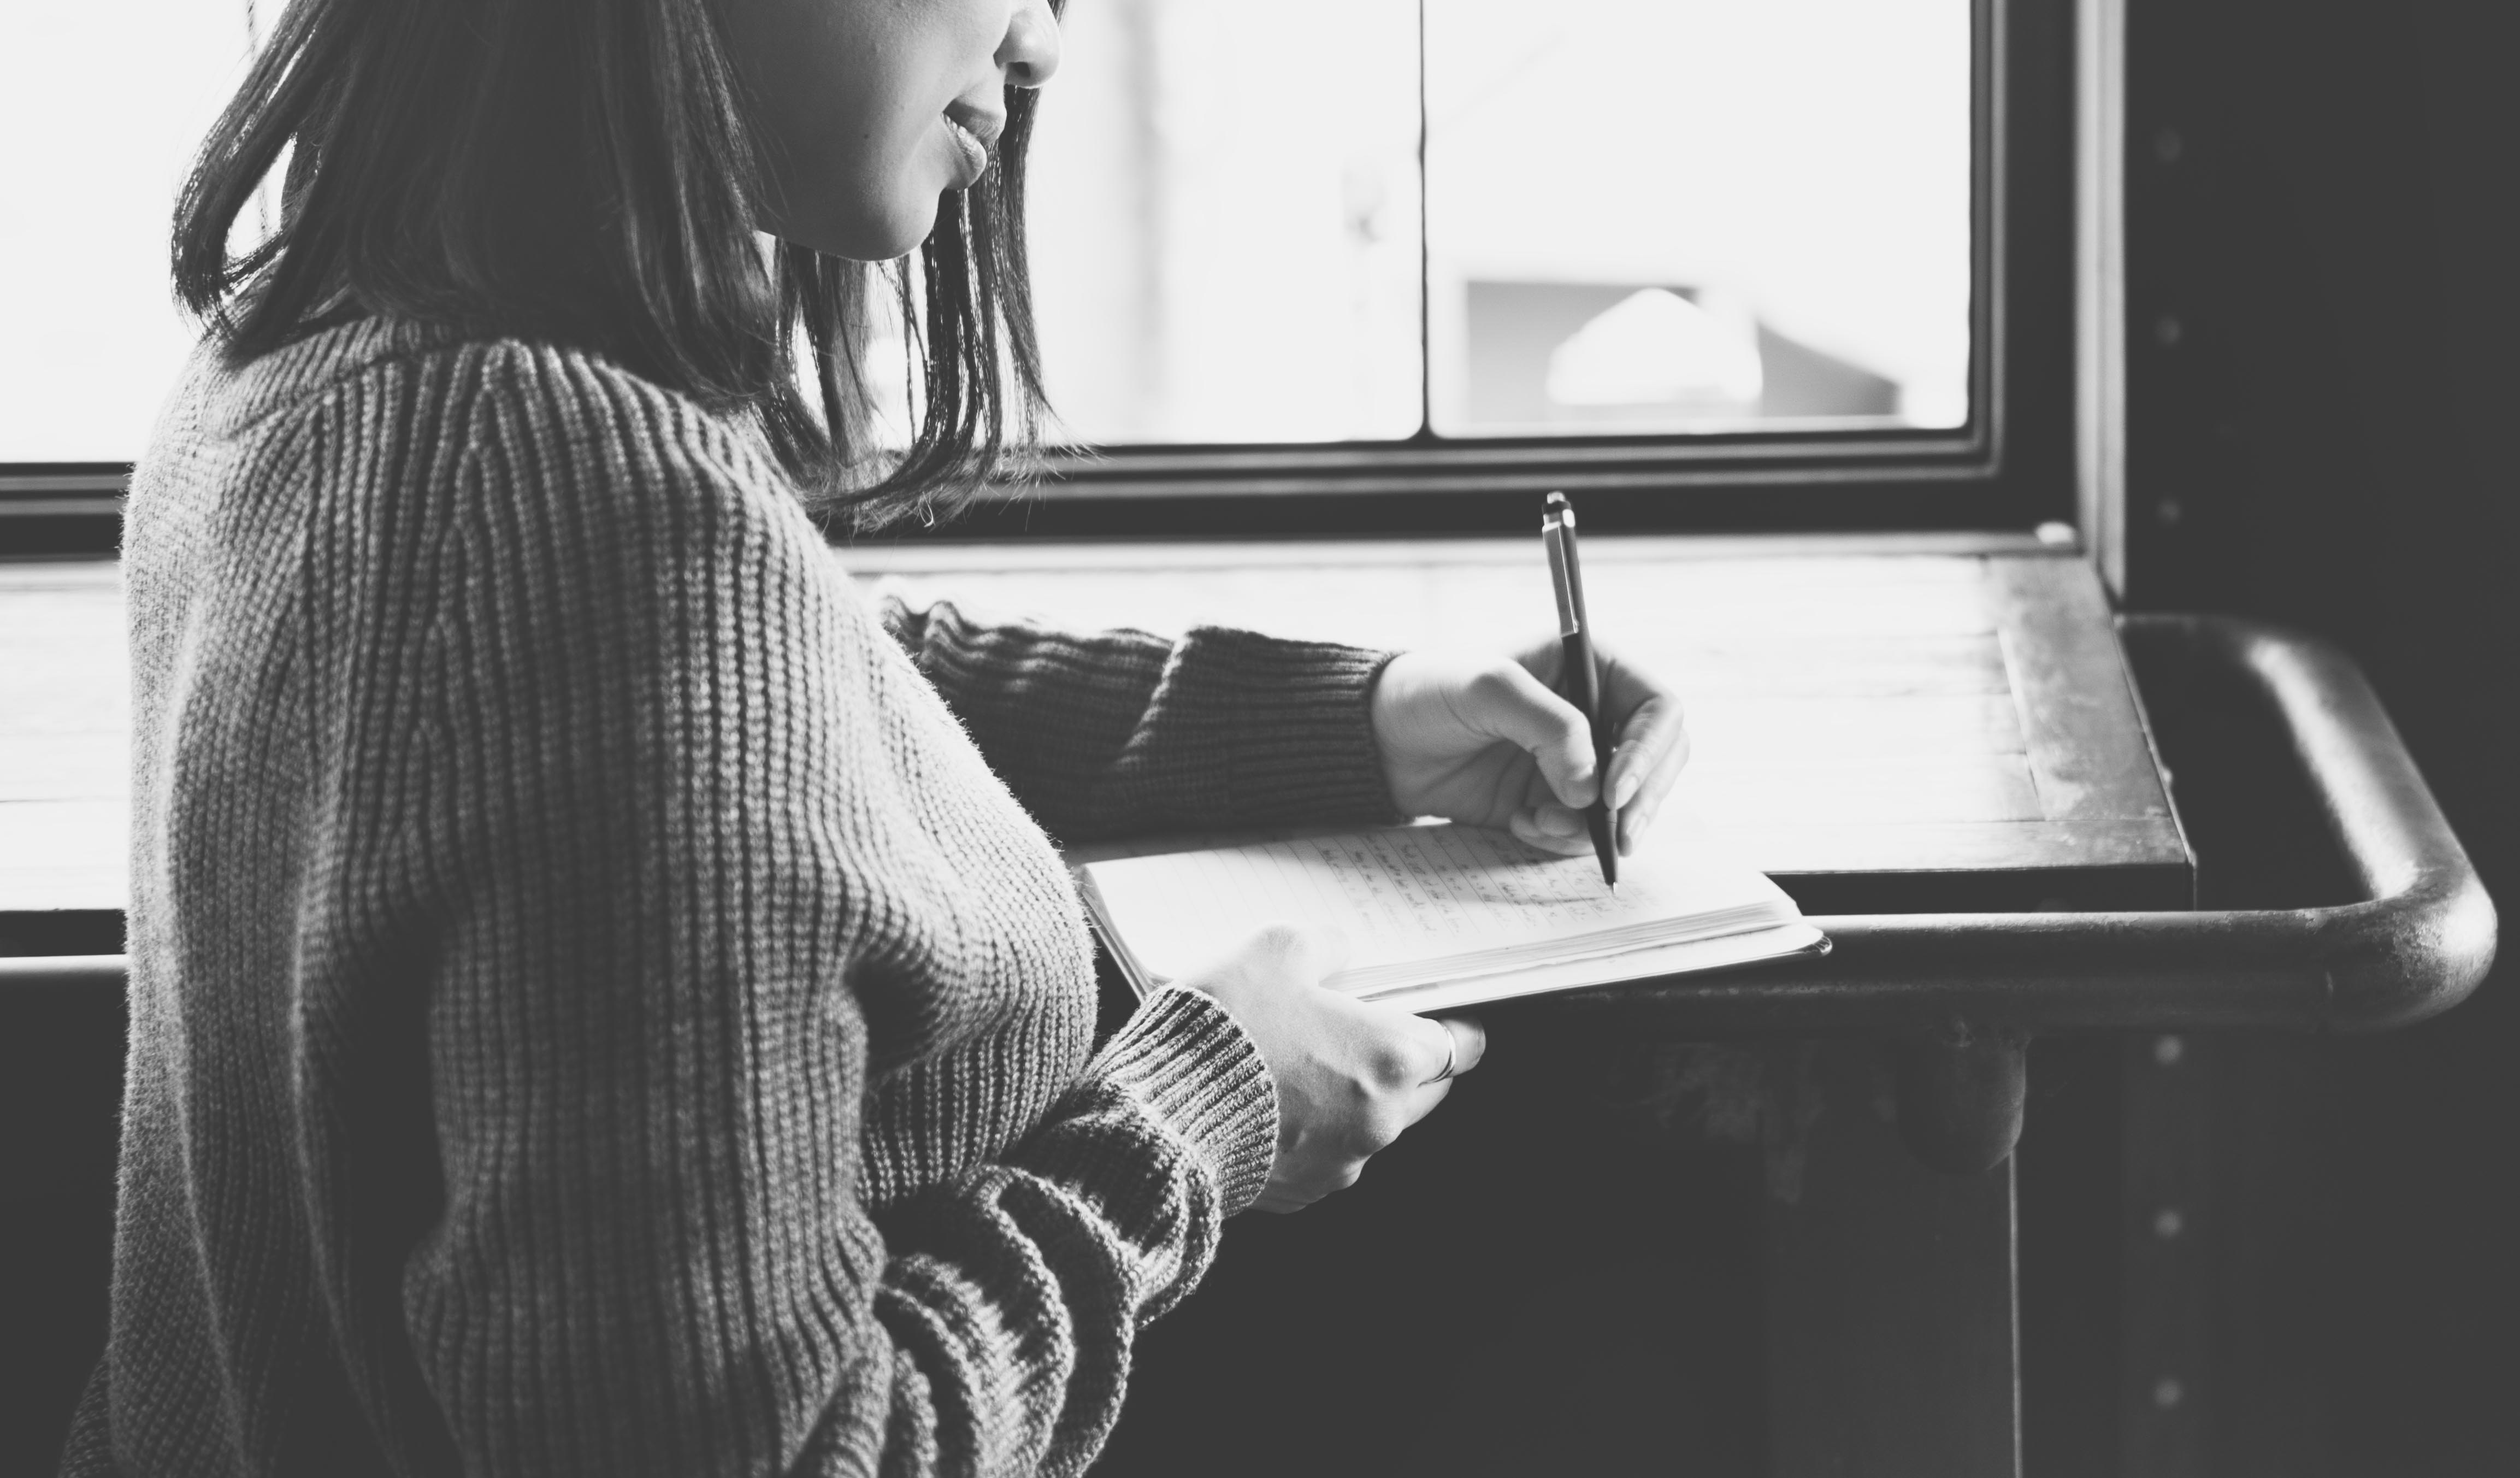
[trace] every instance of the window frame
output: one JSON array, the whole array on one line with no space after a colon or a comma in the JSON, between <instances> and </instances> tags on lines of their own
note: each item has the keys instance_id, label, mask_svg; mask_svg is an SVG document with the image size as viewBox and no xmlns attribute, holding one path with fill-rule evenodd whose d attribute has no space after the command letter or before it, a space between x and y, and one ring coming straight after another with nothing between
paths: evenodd
<instances>
[{"instance_id":1,"label":"window frame","mask_svg":"<svg viewBox=\"0 0 2520 1478\"><path fill-rule=\"evenodd\" d=\"M1972 251L1970 420L1958 430L1737 432L1677 436L1506 437L1344 445L1139 446L1049 454L1043 479L1006 497L983 499L947 525L895 538L1234 537L1519 532L1531 522L1533 494L1554 488L1580 493L1589 528L1660 532L1980 530L2018 533L2092 515L2078 504L2078 414L2077 188L2091 161L2077 156L2077 51L2090 47L2086 0L1972 0ZM130 466L110 463L0 464L0 554L111 548Z\"/></svg>"},{"instance_id":2,"label":"window frame","mask_svg":"<svg viewBox=\"0 0 2520 1478\"><path fill-rule=\"evenodd\" d=\"M1555 488L1583 494L1588 527L1657 532L1958 530L2023 532L2077 519L2076 99L2077 0L1972 0L1972 252L1970 422L1958 430L1741 432L1673 436L1487 437L1342 445L1126 446L1050 456L1047 479L1018 498L972 510L949 528L908 537L1300 536L1521 532L1531 519L1531 495Z\"/></svg>"}]
</instances>

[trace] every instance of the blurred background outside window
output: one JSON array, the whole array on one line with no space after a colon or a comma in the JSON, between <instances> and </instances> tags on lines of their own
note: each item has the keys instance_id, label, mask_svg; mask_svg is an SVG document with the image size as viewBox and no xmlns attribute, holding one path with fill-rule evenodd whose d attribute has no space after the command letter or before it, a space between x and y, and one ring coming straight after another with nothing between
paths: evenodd
<instances>
[{"instance_id":1,"label":"blurred background outside window","mask_svg":"<svg viewBox=\"0 0 2520 1478\"><path fill-rule=\"evenodd\" d=\"M1060 74L1045 95L1035 146L1030 226L1051 390L1066 437L1090 443L1321 443L1412 438L1959 426L1969 414L1970 0L1072 0ZM0 22L0 462L118 462L135 457L194 337L166 285L167 223L186 166L280 0L125 0L124 4L21 6Z\"/></svg>"},{"instance_id":2,"label":"blurred background outside window","mask_svg":"<svg viewBox=\"0 0 2520 1478\"><path fill-rule=\"evenodd\" d=\"M153 420L198 336L173 303L167 246L174 202L195 152L244 74L257 23L277 17L281 1L122 0L111 5L43 0L0 8L0 462L124 462L138 456Z\"/></svg>"},{"instance_id":3,"label":"blurred background outside window","mask_svg":"<svg viewBox=\"0 0 2520 1478\"><path fill-rule=\"evenodd\" d=\"M1032 233L1052 396L1071 436L1091 443L1293 442L1480 436L1960 426L1970 408L1970 0L1072 0L1061 71L1044 98L1033 157Z\"/></svg>"}]
</instances>

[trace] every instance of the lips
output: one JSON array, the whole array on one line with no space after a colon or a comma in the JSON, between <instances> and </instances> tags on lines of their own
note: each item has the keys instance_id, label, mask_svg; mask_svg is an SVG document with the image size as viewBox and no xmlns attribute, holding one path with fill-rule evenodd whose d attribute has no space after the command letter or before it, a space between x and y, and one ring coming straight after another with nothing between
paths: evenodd
<instances>
[{"instance_id":1,"label":"lips","mask_svg":"<svg viewBox=\"0 0 2520 1478\"><path fill-rule=\"evenodd\" d=\"M963 158L958 188L968 188L986 172L994 144L1004 128L1004 116L956 105L947 109L942 116L946 133Z\"/></svg>"}]
</instances>

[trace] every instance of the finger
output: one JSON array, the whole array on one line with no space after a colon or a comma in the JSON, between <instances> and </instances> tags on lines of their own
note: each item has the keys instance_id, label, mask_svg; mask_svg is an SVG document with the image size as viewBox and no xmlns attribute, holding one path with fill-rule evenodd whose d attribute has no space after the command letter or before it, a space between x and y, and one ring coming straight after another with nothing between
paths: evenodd
<instances>
[{"instance_id":1,"label":"finger","mask_svg":"<svg viewBox=\"0 0 2520 1478\"><path fill-rule=\"evenodd\" d=\"M1682 741L1664 756L1661 767L1640 786L1636 803L1619 813L1619 835L1622 854L1629 851L1656 821L1678 780L1684 772L1690 751L1685 735Z\"/></svg>"},{"instance_id":2,"label":"finger","mask_svg":"<svg viewBox=\"0 0 2520 1478\"><path fill-rule=\"evenodd\" d=\"M1519 840L1538 849L1564 856L1588 855L1593 848L1582 813L1552 803L1518 809L1508 819L1508 829Z\"/></svg>"},{"instance_id":3,"label":"finger","mask_svg":"<svg viewBox=\"0 0 2520 1478\"><path fill-rule=\"evenodd\" d=\"M1618 813L1618 830L1623 853L1630 850L1655 821L1683 774L1690 754L1690 746L1685 735L1663 757L1656 769L1638 783L1635 800Z\"/></svg>"},{"instance_id":4,"label":"finger","mask_svg":"<svg viewBox=\"0 0 2520 1478\"><path fill-rule=\"evenodd\" d=\"M1433 1020L1416 1015L1393 1002L1364 1004L1381 1040L1374 1047L1378 1059L1371 1075L1381 1092L1396 1093L1433 1081L1458 1054L1458 1043L1448 1028Z\"/></svg>"},{"instance_id":5,"label":"finger","mask_svg":"<svg viewBox=\"0 0 2520 1478\"><path fill-rule=\"evenodd\" d=\"M1677 698L1657 694L1628 711L1620 726L1619 737L1607 772L1611 804L1623 809L1642 798L1643 785L1664 769L1675 749L1685 754L1688 742L1685 715Z\"/></svg>"},{"instance_id":6,"label":"finger","mask_svg":"<svg viewBox=\"0 0 2520 1478\"><path fill-rule=\"evenodd\" d=\"M1475 1069L1483 1058L1487 1044L1487 1036L1483 1024L1478 1018L1469 1016L1442 1016L1434 1019L1448 1030L1454 1040L1455 1059L1454 1076L1459 1077Z\"/></svg>"},{"instance_id":7,"label":"finger","mask_svg":"<svg viewBox=\"0 0 2520 1478\"><path fill-rule=\"evenodd\" d=\"M1433 1044L1427 1066L1416 1085L1421 1087L1459 1075L1461 1068L1462 1036L1441 1018L1435 1018L1426 1023L1434 1029L1425 1038Z\"/></svg>"},{"instance_id":8,"label":"finger","mask_svg":"<svg viewBox=\"0 0 2520 1478\"><path fill-rule=\"evenodd\" d=\"M1473 1017L1451 1016L1433 1018L1435 1024L1444 1028L1453 1045L1454 1069L1444 1077L1419 1084L1407 1100L1408 1122L1413 1125L1429 1113L1441 1102L1461 1076L1474 1068L1484 1056L1487 1039L1482 1023Z\"/></svg>"},{"instance_id":9,"label":"finger","mask_svg":"<svg viewBox=\"0 0 2520 1478\"><path fill-rule=\"evenodd\" d=\"M1472 731L1510 742L1531 755L1553 796L1564 805L1579 807L1590 804L1595 794L1595 764L1590 726L1580 711L1519 664L1502 661L1472 682L1457 704L1457 717Z\"/></svg>"},{"instance_id":10,"label":"finger","mask_svg":"<svg viewBox=\"0 0 2520 1478\"><path fill-rule=\"evenodd\" d=\"M1621 658L1614 650L1596 646L1596 659L1599 668L1603 710L1616 719L1617 731L1613 762L1613 804L1627 804L1618 795L1616 784L1628 771L1619 767L1615 751L1633 748L1635 753L1628 763L1639 775L1647 772L1657 762L1664 748L1685 731L1685 707L1677 692L1650 672Z\"/></svg>"}]
</instances>

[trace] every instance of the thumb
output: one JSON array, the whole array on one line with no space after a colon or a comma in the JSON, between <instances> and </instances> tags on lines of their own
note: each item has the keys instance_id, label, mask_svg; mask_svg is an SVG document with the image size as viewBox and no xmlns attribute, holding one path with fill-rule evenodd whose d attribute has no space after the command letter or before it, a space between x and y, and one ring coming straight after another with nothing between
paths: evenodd
<instances>
[{"instance_id":1,"label":"thumb","mask_svg":"<svg viewBox=\"0 0 2520 1478\"><path fill-rule=\"evenodd\" d=\"M1574 809L1592 804L1597 788L1596 764L1591 729L1582 712L1518 664L1505 664L1494 684L1482 684L1476 691L1486 695L1476 719L1485 731L1529 752L1558 802Z\"/></svg>"}]
</instances>

